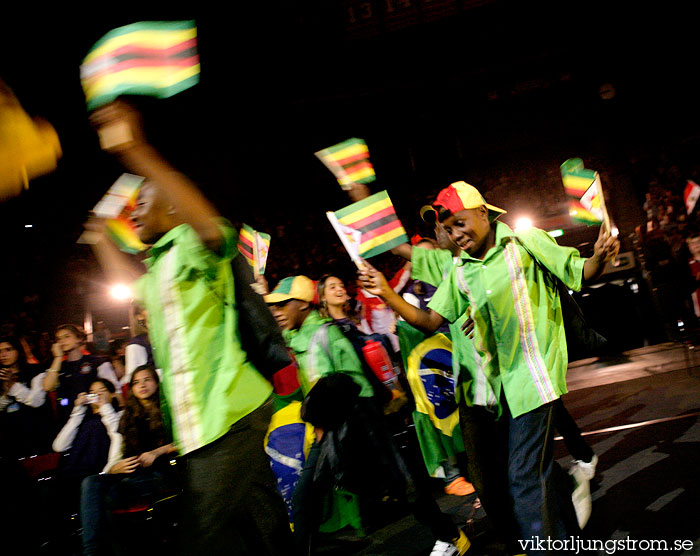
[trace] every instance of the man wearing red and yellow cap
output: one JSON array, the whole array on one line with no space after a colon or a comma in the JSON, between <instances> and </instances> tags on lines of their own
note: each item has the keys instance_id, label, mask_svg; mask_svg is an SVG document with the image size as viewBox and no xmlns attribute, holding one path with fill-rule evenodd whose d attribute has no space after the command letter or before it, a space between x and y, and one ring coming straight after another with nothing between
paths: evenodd
<instances>
[{"instance_id":1,"label":"man wearing red and yellow cap","mask_svg":"<svg viewBox=\"0 0 700 556\"><path fill-rule=\"evenodd\" d=\"M442 190L434 203L438 216L450 238L462 251L462 258L441 284L425 311L409 305L387 288L382 275L370 267L362 276L363 286L381 297L412 325L430 333L445 321L454 322L469 311L473 320L473 348L490 390L495 394L504 426L500 442L506 444L508 457L508 483L522 539L528 540L534 537L562 539L577 531L576 519L569 497L557 488L562 472L552 459L552 403L566 392L567 349L560 300L555 286L544 275L543 266L572 290L579 290L583 282L594 280L602 271L607 260L615 256L619 248L618 241L602 228L591 258L583 259L575 249L560 246L544 231L534 228L516 235L507 225L497 221L503 210L487 203L476 188L464 182L457 182ZM479 376L473 375L461 379L463 386Z\"/></svg>"}]
</instances>

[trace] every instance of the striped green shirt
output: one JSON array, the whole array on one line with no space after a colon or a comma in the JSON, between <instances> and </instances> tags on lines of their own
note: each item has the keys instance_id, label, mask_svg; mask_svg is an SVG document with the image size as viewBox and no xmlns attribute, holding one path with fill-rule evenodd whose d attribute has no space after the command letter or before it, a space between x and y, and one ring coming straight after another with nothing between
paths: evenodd
<instances>
[{"instance_id":1,"label":"striped green shirt","mask_svg":"<svg viewBox=\"0 0 700 556\"><path fill-rule=\"evenodd\" d=\"M224 238L221 256L207 249L191 226L184 224L170 230L150 249L150 257L144 261L149 270L136 284L136 297L142 301L148 311L149 333L156 365L163 371L162 391L173 429L173 437L180 454L185 454L208 444L225 434L233 424L260 406L271 395L271 385L251 364L241 346L237 322L231 261L236 254L236 231L227 223L222 223L221 228Z\"/></svg>"},{"instance_id":2,"label":"striped green shirt","mask_svg":"<svg viewBox=\"0 0 700 556\"><path fill-rule=\"evenodd\" d=\"M486 366L474 342L465 336L461 328L467 317L463 315L449 325L452 348L453 374L458 385L457 391L458 401L462 395L468 406L476 405L485 407L495 412L499 411L498 398L489 383L484 370ZM437 287L447 278L452 270L462 258L468 257L465 252L460 253L460 257L455 257L447 250L436 250L414 247L412 251L412 278L417 279Z\"/></svg>"},{"instance_id":3,"label":"striped green shirt","mask_svg":"<svg viewBox=\"0 0 700 556\"><path fill-rule=\"evenodd\" d=\"M567 348L560 301L556 287L545 279L543 272L507 225L497 221L495 246L487 252L483 260L473 258L467 255L440 286L428 306L451 322L456 321L470 306L475 323L474 344L490 386L498 399L503 390L512 414L516 417L558 398L566 391ZM533 228L517 235L529 251L550 271L572 290L580 290L584 261L576 249L560 246L544 231Z\"/></svg>"}]
</instances>

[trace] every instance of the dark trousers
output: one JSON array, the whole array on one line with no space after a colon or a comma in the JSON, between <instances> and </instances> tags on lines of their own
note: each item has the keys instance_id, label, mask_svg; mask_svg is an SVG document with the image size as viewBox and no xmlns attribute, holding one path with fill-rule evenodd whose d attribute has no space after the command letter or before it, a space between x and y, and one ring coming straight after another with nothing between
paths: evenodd
<instances>
[{"instance_id":1,"label":"dark trousers","mask_svg":"<svg viewBox=\"0 0 700 556\"><path fill-rule=\"evenodd\" d=\"M418 442L418 438L413 430L405 436L405 440L399 448L399 452L411 478L415 492L409 493L408 500L410 509L418 522L429 528L434 538L441 541L450 542L459 536L459 530L449 515L442 512L433 495L431 485L430 477L427 473Z\"/></svg>"},{"instance_id":2,"label":"dark trousers","mask_svg":"<svg viewBox=\"0 0 700 556\"><path fill-rule=\"evenodd\" d=\"M469 478L473 485L491 524L500 541L506 545L511 552L518 553L519 528L516 522L508 487L508 459L507 442L505 438L506 429L503 421L497 421L495 414L480 406L467 406L462 402L459 408L460 424L467 456L467 467Z\"/></svg>"},{"instance_id":3,"label":"dark trousers","mask_svg":"<svg viewBox=\"0 0 700 556\"><path fill-rule=\"evenodd\" d=\"M81 488L80 513L83 531L82 536L83 556L90 556L106 553L111 544L115 553L121 553L117 531L112 522L112 510L139 501L154 502L160 493L164 493L172 483L162 474L151 469L143 469L130 474L102 474L89 476L82 481Z\"/></svg>"},{"instance_id":4,"label":"dark trousers","mask_svg":"<svg viewBox=\"0 0 700 556\"><path fill-rule=\"evenodd\" d=\"M553 454L554 408L551 402L515 418L511 414L504 397L502 397L503 414L502 418L507 426L508 470L508 484L515 515L520 528L521 539L526 541L534 538L558 540L565 540L567 537L580 534L571 498L571 486L568 476L554 460ZM528 550L528 556L535 556L545 553L537 550Z\"/></svg>"},{"instance_id":5,"label":"dark trousers","mask_svg":"<svg viewBox=\"0 0 700 556\"><path fill-rule=\"evenodd\" d=\"M270 400L234 425L227 434L206 446L184 456L185 471L182 531L179 547L183 556L196 554L237 556L252 555L286 556L295 554L292 535L284 502L277 489L268 456L264 452L263 443L272 412L272 404Z\"/></svg>"},{"instance_id":6,"label":"dark trousers","mask_svg":"<svg viewBox=\"0 0 700 556\"><path fill-rule=\"evenodd\" d=\"M292 504L294 511L294 536L299 555L305 555L313 553L311 544L315 533L320 523L319 511L320 512L321 497L314 487L313 478L315 469L320 453L320 446L318 442L314 442L309 451L293 493Z\"/></svg>"},{"instance_id":7,"label":"dark trousers","mask_svg":"<svg viewBox=\"0 0 700 556\"><path fill-rule=\"evenodd\" d=\"M594 453L583 437L579 428L574 420L564 405L560 398L552 402L554 414L554 427L560 433L569 452L575 460L580 460L584 462L589 462L592 460Z\"/></svg>"}]
</instances>

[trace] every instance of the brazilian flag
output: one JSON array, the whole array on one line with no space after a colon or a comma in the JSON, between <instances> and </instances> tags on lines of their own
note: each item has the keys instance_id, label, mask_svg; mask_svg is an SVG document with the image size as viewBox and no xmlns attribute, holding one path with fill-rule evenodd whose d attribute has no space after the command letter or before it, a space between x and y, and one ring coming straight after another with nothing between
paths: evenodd
<instances>
[{"instance_id":1,"label":"brazilian flag","mask_svg":"<svg viewBox=\"0 0 700 556\"><path fill-rule=\"evenodd\" d=\"M414 423L426 468L432 477L445 477L443 465L449 460L453 460L456 454L465 451L459 424L458 404L455 398L456 387L452 359L452 343L449 337L441 332L428 337L404 321L397 321L397 328L406 376L415 400Z\"/></svg>"},{"instance_id":2,"label":"brazilian flag","mask_svg":"<svg viewBox=\"0 0 700 556\"><path fill-rule=\"evenodd\" d=\"M271 467L277 481L277 486L286 504L290 522L293 523L293 517L292 496L314 438L313 426L301 420L301 401L291 401L273 413L264 442L264 449L270 459Z\"/></svg>"},{"instance_id":3,"label":"brazilian flag","mask_svg":"<svg viewBox=\"0 0 700 556\"><path fill-rule=\"evenodd\" d=\"M273 379L274 390L273 397L273 413L264 442L264 448L270 460L270 465L276 480L278 489L285 502L291 527L294 527L294 510L292 502L293 495L303 467L314 440L314 430L311 425L302 421L300 412L303 400L303 392L294 377L298 371L296 361L280 372L285 375L281 378L276 375ZM358 498L352 493L339 489L335 489L324 497L319 531L331 533L351 525L363 537L362 522Z\"/></svg>"}]
</instances>

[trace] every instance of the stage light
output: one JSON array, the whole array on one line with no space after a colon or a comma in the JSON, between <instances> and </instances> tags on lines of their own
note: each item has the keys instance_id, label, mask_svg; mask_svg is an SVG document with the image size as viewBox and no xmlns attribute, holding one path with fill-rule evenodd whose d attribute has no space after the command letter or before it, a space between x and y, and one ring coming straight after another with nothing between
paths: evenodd
<instances>
[{"instance_id":1,"label":"stage light","mask_svg":"<svg viewBox=\"0 0 700 556\"><path fill-rule=\"evenodd\" d=\"M521 217L516 221L515 226L515 232L521 232L527 230L533 226L533 222L530 218L526 217Z\"/></svg>"},{"instance_id":2,"label":"stage light","mask_svg":"<svg viewBox=\"0 0 700 556\"><path fill-rule=\"evenodd\" d=\"M132 295L131 289L127 285L123 284L116 284L110 288L110 294L112 298L118 301L125 301L131 299Z\"/></svg>"}]
</instances>

